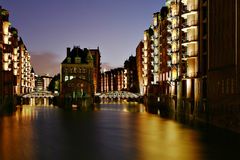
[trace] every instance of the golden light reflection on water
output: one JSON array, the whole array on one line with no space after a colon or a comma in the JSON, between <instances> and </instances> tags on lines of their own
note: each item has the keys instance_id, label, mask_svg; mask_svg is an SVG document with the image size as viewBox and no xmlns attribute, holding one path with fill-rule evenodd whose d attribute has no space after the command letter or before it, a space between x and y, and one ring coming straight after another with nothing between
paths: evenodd
<instances>
[{"instance_id":1,"label":"golden light reflection on water","mask_svg":"<svg viewBox=\"0 0 240 160\"><path fill-rule=\"evenodd\" d=\"M28 106L24 107L17 107L17 113L16 111L15 116L17 121L22 120L30 120L37 119L38 117L38 110L36 110L36 108L31 106Z\"/></svg>"},{"instance_id":2,"label":"golden light reflection on water","mask_svg":"<svg viewBox=\"0 0 240 160\"><path fill-rule=\"evenodd\" d=\"M9 116L3 116L0 120L0 154L0 160L7 160L11 159L15 160L20 159L35 159L36 155L37 147L39 147L35 145L36 141L36 137L38 137L38 133L35 133L34 130L36 126L34 126L34 122L39 119L39 111L45 112L43 113L41 118L43 118L50 115L53 107L43 107L21 106L17 106L17 110L13 115Z\"/></svg>"},{"instance_id":3,"label":"golden light reflection on water","mask_svg":"<svg viewBox=\"0 0 240 160\"><path fill-rule=\"evenodd\" d=\"M11 159L15 160L22 159L75 159L68 156L70 155L83 159L110 159L153 160L195 160L210 159L218 159L223 157L217 153L225 152L225 157L234 156L237 154L239 143L232 146L233 142L224 141L224 143L220 143L222 139L217 138L210 143L207 140L215 138L215 132L213 132L214 137L210 136L205 140L202 132L178 123L172 120L163 119L157 115L147 113L144 105L128 104L118 104L108 105L102 104L96 108L96 112L66 111L57 108L49 107L18 107L18 110L11 116L6 116L0 117L0 160ZM87 158L82 158L83 153ZM216 146L215 142L220 142Z\"/></svg>"},{"instance_id":4,"label":"golden light reflection on water","mask_svg":"<svg viewBox=\"0 0 240 160\"><path fill-rule=\"evenodd\" d=\"M197 143L200 142L195 138L199 138L198 133L192 130L184 128L179 124L170 120L165 120L160 118L156 116L151 116L142 116L139 120L137 127L137 132L139 132L137 139L138 144L137 144L141 151L140 152L139 159L146 159L157 160L161 159L166 160L170 159L173 160L198 160L202 160L201 153L202 155L201 144Z\"/></svg>"},{"instance_id":5,"label":"golden light reflection on water","mask_svg":"<svg viewBox=\"0 0 240 160\"><path fill-rule=\"evenodd\" d=\"M0 150L0 159L6 160L13 159L15 160L20 159L34 159L34 148L32 140L34 139L33 127L31 127L31 122L30 122L33 118L37 118L37 113L35 109L27 108L18 108L14 115L10 116L4 116L1 118L0 129L1 127L0 134L0 143L1 141Z\"/></svg>"},{"instance_id":6,"label":"golden light reflection on water","mask_svg":"<svg viewBox=\"0 0 240 160\"><path fill-rule=\"evenodd\" d=\"M204 158L202 157L203 151L201 141L199 138L201 137L200 133L192 129L184 127L184 125L177 123L172 120L163 119L156 115L150 114L146 112L144 105L134 105L117 104L113 105L101 105L101 110L116 111L121 111L119 119L115 118L112 119L106 118L106 128L112 127L112 123L108 124L108 121L116 122L117 124L115 129L110 135L108 130L101 130L100 138L105 140L106 135L119 137L120 140L116 140L112 142L106 142L110 146L115 146L115 145L119 148L119 152L122 152L122 148L134 148L133 151L135 152L128 153L128 151L124 151L135 159L142 160L149 160L147 159L156 160L201 160ZM131 114L135 112L142 112L139 114ZM104 143L109 140L106 139Z\"/></svg>"},{"instance_id":7,"label":"golden light reflection on water","mask_svg":"<svg viewBox=\"0 0 240 160\"><path fill-rule=\"evenodd\" d=\"M99 105L101 106L99 109L98 105L99 106L98 104L95 108L95 111L100 110L116 111L131 112L146 113L146 108L143 104L139 104L135 102L131 102L133 103L106 103Z\"/></svg>"}]
</instances>

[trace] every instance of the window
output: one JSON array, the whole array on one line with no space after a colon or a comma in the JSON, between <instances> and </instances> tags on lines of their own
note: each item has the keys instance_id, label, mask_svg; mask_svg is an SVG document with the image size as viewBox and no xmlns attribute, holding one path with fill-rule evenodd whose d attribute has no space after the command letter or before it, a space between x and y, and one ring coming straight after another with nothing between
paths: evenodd
<instances>
[{"instance_id":1,"label":"window","mask_svg":"<svg viewBox=\"0 0 240 160\"><path fill-rule=\"evenodd\" d=\"M64 81L68 81L69 80L68 76L65 76L65 77Z\"/></svg>"},{"instance_id":2,"label":"window","mask_svg":"<svg viewBox=\"0 0 240 160\"><path fill-rule=\"evenodd\" d=\"M75 57L75 63L79 64L80 62L81 64L81 58L79 57Z\"/></svg>"},{"instance_id":3,"label":"window","mask_svg":"<svg viewBox=\"0 0 240 160\"><path fill-rule=\"evenodd\" d=\"M71 63L71 58L69 57L67 57L67 63Z\"/></svg>"}]
</instances>

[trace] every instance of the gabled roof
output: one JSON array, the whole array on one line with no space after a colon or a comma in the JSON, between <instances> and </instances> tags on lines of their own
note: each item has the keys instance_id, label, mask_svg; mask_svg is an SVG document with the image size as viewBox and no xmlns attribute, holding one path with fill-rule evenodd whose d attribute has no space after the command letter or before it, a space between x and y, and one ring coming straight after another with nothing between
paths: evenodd
<instances>
[{"instance_id":1,"label":"gabled roof","mask_svg":"<svg viewBox=\"0 0 240 160\"><path fill-rule=\"evenodd\" d=\"M75 59L76 57L80 57L81 59L81 64L87 64L88 62L87 63L87 58L89 50L85 48L82 50L82 49L78 47L75 47L70 51L69 56L68 56L63 60L62 64L66 64L68 63L67 59L70 58L71 60L71 64L75 63Z\"/></svg>"}]
</instances>

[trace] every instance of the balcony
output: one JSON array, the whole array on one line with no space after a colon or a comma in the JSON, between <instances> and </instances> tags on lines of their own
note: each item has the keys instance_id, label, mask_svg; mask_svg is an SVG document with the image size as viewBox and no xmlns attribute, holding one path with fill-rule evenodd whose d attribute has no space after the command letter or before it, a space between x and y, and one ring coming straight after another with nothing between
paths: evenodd
<instances>
[{"instance_id":1,"label":"balcony","mask_svg":"<svg viewBox=\"0 0 240 160\"><path fill-rule=\"evenodd\" d=\"M182 45L187 45L191 43L196 43L198 39L197 36L188 36L187 38L183 38L182 41Z\"/></svg>"},{"instance_id":2,"label":"balcony","mask_svg":"<svg viewBox=\"0 0 240 160\"><path fill-rule=\"evenodd\" d=\"M177 36L173 36L172 39L173 41L177 41L179 38L178 34Z\"/></svg>"},{"instance_id":3,"label":"balcony","mask_svg":"<svg viewBox=\"0 0 240 160\"><path fill-rule=\"evenodd\" d=\"M157 62L152 62L154 61L151 62L152 66L159 65L159 63Z\"/></svg>"},{"instance_id":4,"label":"balcony","mask_svg":"<svg viewBox=\"0 0 240 160\"><path fill-rule=\"evenodd\" d=\"M167 26L168 32L171 32L172 28L172 24L168 24Z\"/></svg>"},{"instance_id":5,"label":"balcony","mask_svg":"<svg viewBox=\"0 0 240 160\"><path fill-rule=\"evenodd\" d=\"M182 27L185 28L192 26L197 26L198 24L198 20L193 20L191 21L187 21L182 24Z\"/></svg>"},{"instance_id":6,"label":"balcony","mask_svg":"<svg viewBox=\"0 0 240 160\"><path fill-rule=\"evenodd\" d=\"M153 55L154 57L158 57L159 56L158 52L154 52Z\"/></svg>"},{"instance_id":7,"label":"balcony","mask_svg":"<svg viewBox=\"0 0 240 160\"><path fill-rule=\"evenodd\" d=\"M174 29L179 27L179 23L175 23L173 24L172 25L173 30Z\"/></svg>"},{"instance_id":8,"label":"balcony","mask_svg":"<svg viewBox=\"0 0 240 160\"><path fill-rule=\"evenodd\" d=\"M154 44L151 44L151 48L153 51L155 47Z\"/></svg>"},{"instance_id":9,"label":"balcony","mask_svg":"<svg viewBox=\"0 0 240 160\"><path fill-rule=\"evenodd\" d=\"M147 58L147 55L146 57L143 53L142 58Z\"/></svg>"},{"instance_id":10,"label":"balcony","mask_svg":"<svg viewBox=\"0 0 240 160\"><path fill-rule=\"evenodd\" d=\"M194 29L198 27L198 21L197 20L193 20L189 22L184 22L182 25L182 30L183 32L187 32L187 30L192 29Z\"/></svg>"},{"instance_id":11,"label":"balcony","mask_svg":"<svg viewBox=\"0 0 240 160\"><path fill-rule=\"evenodd\" d=\"M147 69L142 68L143 74L146 75L147 73Z\"/></svg>"},{"instance_id":12,"label":"balcony","mask_svg":"<svg viewBox=\"0 0 240 160\"><path fill-rule=\"evenodd\" d=\"M170 22L172 22L172 17L170 12L167 16L167 20Z\"/></svg>"},{"instance_id":13,"label":"balcony","mask_svg":"<svg viewBox=\"0 0 240 160\"><path fill-rule=\"evenodd\" d=\"M172 55L172 51L171 48L169 48L167 49L167 53L170 57Z\"/></svg>"},{"instance_id":14,"label":"balcony","mask_svg":"<svg viewBox=\"0 0 240 160\"><path fill-rule=\"evenodd\" d=\"M170 45L172 41L172 37L170 36L167 37L167 41Z\"/></svg>"},{"instance_id":15,"label":"balcony","mask_svg":"<svg viewBox=\"0 0 240 160\"><path fill-rule=\"evenodd\" d=\"M168 60L167 62L167 66L170 67L172 66L171 60Z\"/></svg>"},{"instance_id":16,"label":"balcony","mask_svg":"<svg viewBox=\"0 0 240 160\"><path fill-rule=\"evenodd\" d=\"M186 61L188 57L188 55L186 51L182 52L182 60L185 60Z\"/></svg>"},{"instance_id":17,"label":"balcony","mask_svg":"<svg viewBox=\"0 0 240 160\"><path fill-rule=\"evenodd\" d=\"M179 47L175 47L177 48L172 48L172 52L178 52L179 51Z\"/></svg>"},{"instance_id":18,"label":"balcony","mask_svg":"<svg viewBox=\"0 0 240 160\"><path fill-rule=\"evenodd\" d=\"M158 47L159 42L158 39L155 39L154 42L154 44L153 44L155 48Z\"/></svg>"},{"instance_id":19,"label":"balcony","mask_svg":"<svg viewBox=\"0 0 240 160\"><path fill-rule=\"evenodd\" d=\"M154 57L154 52L152 52L151 55L151 57Z\"/></svg>"},{"instance_id":20,"label":"balcony","mask_svg":"<svg viewBox=\"0 0 240 160\"><path fill-rule=\"evenodd\" d=\"M199 13L198 12L198 6L196 5L187 5L189 6L184 6L182 12L182 17L185 19L187 19L187 16L195 14Z\"/></svg>"},{"instance_id":21,"label":"balcony","mask_svg":"<svg viewBox=\"0 0 240 160\"><path fill-rule=\"evenodd\" d=\"M194 58L198 56L198 51L192 51L188 52L190 51L186 52L187 51L183 52L182 53L182 60L186 60L192 58Z\"/></svg>"}]
</instances>

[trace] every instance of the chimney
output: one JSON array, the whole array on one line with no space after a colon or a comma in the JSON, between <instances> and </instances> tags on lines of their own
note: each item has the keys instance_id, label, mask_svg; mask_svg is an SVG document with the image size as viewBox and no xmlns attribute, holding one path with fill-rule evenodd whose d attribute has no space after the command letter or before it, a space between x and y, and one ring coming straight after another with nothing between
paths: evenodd
<instances>
[{"instance_id":1,"label":"chimney","mask_svg":"<svg viewBox=\"0 0 240 160\"><path fill-rule=\"evenodd\" d=\"M67 57L70 57L70 47L67 47Z\"/></svg>"}]
</instances>

